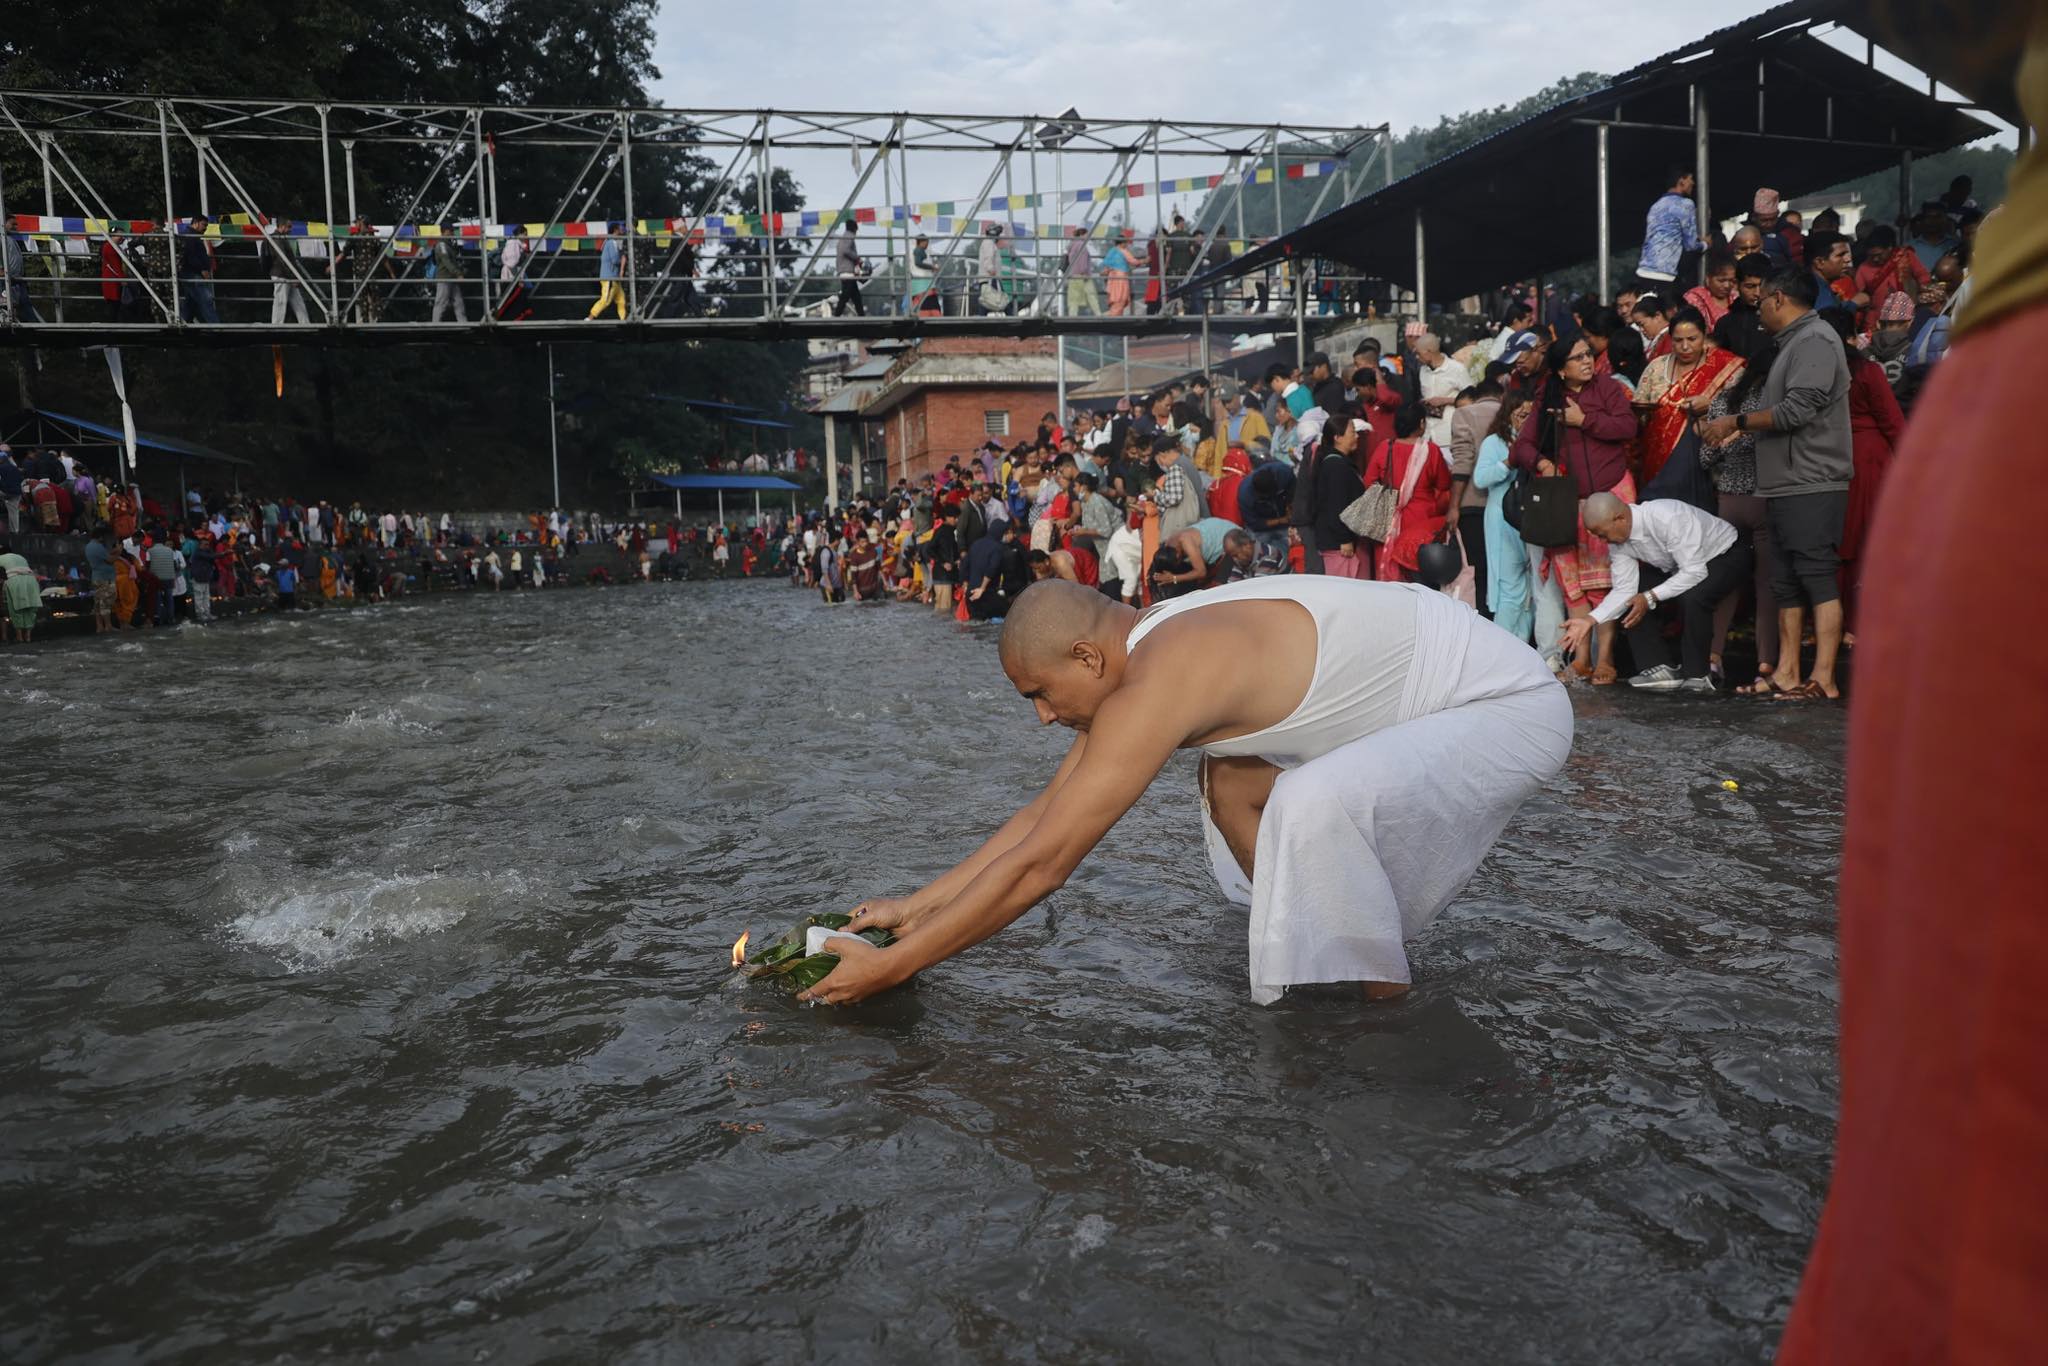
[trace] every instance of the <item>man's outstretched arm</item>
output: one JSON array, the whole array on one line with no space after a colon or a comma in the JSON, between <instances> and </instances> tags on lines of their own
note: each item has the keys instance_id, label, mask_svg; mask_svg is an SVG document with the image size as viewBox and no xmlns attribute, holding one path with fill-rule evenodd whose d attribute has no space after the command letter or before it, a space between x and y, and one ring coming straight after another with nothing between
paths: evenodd
<instances>
[{"instance_id":1,"label":"man's outstretched arm","mask_svg":"<svg viewBox=\"0 0 2048 1366\"><path fill-rule=\"evenodd\" d=\"M988 860L946 904L918 920L887 950L850 943L840 965L801 998L845 1005L885 989L999 931L1062 885L1085 856L1136 801L1191 730L1180 708L1161 695L1166 689L1128 688L1105 702L1094 720L1082 758L1066 781L1050 792L1045 809L1019 842Z\"/></svg>"}]
</instances>

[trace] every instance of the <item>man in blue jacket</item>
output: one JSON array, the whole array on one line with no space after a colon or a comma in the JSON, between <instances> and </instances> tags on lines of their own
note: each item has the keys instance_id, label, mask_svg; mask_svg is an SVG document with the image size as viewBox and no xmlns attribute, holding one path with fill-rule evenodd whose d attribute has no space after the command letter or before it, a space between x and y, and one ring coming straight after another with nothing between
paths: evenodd
<instances>
[{"instance_id":1,"label":"man in blue jacket","mask_svg":"<svg viewBox=\"0 0 2048 1366\"><path fill-rule=\"evenodd\" d=\"M1651 206L1647 217L1644 241L1638 267L1639 292L1655 293L1661 298L1675 298L1681 291L1673 289L1685 255L1704 250L1697 227L1697 208L1692 198L1696 185L1693 171L1674 165L1669 173L1667 191Z\"/></svg>"}]
</instances>

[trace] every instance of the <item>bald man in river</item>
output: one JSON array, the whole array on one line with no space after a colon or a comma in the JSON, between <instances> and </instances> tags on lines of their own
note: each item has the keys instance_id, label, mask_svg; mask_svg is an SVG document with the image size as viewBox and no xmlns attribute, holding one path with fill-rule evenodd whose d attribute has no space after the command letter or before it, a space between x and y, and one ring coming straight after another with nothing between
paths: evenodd
<instances>
[{"instance_id":1,"label":"bald man in river","mask_svg":"<svg viewBox=\"0 0 2048 1366\"><path fill-rule=\"evenodd\" d=\"M856 1002L993 935L1062 885L1180 748L1201 748L1200 783L1208 855L1226 896L1250 908L1250 987L1254 1001L1270 1005L1292 984L1362 981L1372 996L1399 995L1411 980L1404 945L1450 902L1523 801L1560 770L1571 745L1572 714L1567 695L1531 649L1448 596L1421 587L1320 576L1271 576L1202 592L1141 612L1076 584L1051 579L1030 586L1011 608L1000 643L1000 666L1040 719L1078 732L1049 785L963 862L907 898L867 900L855 910L856 927L891 926L899 938L886 950L846 941L841 964L804 997L834 1005Z\"/></svg>"}]
</instances>

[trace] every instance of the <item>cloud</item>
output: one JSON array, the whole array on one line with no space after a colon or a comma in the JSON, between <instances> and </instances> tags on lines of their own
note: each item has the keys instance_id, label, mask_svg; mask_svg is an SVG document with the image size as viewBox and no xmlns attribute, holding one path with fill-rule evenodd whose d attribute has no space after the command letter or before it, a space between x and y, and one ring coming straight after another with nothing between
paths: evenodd
<instances>
[{"instance_id":1,"label":"cloud","mask_svg":"<svg viewBox=\"0 0 2048 1366\"><path fill-rule=\"evenodd\" d=\"M1072 106L1091 117L1393 127L1396 134L1469 110L1511 103L1588 68L1619 72L1768 7L1762 0L1742 0L1711 11L1639 4L1618 9L1606 0L1550 0L1537 12L1466 0L1350 11L1332 4L1127 3L1123 0L1030 0L992 5L953 0L851 6L826 0L705 7L671 2L657 20L657 98L679 107L1052 115ZM988 158L912 154L908 168L913 200L970 197L992 163ZM775 160L797 177L813 207L835 207L854 185L850 153L778 151ZM1062 169L1067 187L1108 182L1114 163L1069 154ZM1221 157L1164 162L1167 177L1223 171ZM884 203L879 173L859 200ZM1151 180L1150 167L1142 160L1128 178ZM1133 204L1136 222L1149 220L1153 207ZM1010 189L1028 190L1021 165ZM1192 202L1180 197L1158 207L1168 211Z\"/></svg>"},{"instance_id":2,"label":"cloud","mask_svg":"<svg viewBox=\"0 0 2048 1366\"><path fill-rule=\"evenodd\" d=\"M1112 0L1036 0L991 6L951 1L851 6L822 0L709 8L671 4L657 19L658 95L669 104L698 107L916 110L953 113L1053 113L1070 106L1111 116L1193 118L1237 122L1392 123L1397 133L1465 110L1512 102L1582 69L1622 70L1769 6L1752 0L1702 11L1579 0L1549 0L1537 14L1470 0L1352 12L1327 3L1248 6L1188 0L1173 6Z\"/></svg>"}]
</instances>

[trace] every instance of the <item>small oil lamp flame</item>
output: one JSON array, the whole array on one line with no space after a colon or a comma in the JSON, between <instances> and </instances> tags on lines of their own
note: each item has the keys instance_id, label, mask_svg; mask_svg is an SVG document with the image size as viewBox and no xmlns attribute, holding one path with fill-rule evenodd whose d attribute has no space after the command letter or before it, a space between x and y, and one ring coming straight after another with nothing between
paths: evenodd
<instances>
[{"instance_id":1,"label":"small oil lamp flame","mask_svg":"<svg viewBox=\"0 0 2048 1366\"><path fill-rule=\"evenodd\" d=\"M732 949L732 966L738 968L744 964L749 936L749 932L743 932L735 942Z\"/></svg>"}]
</instances>

